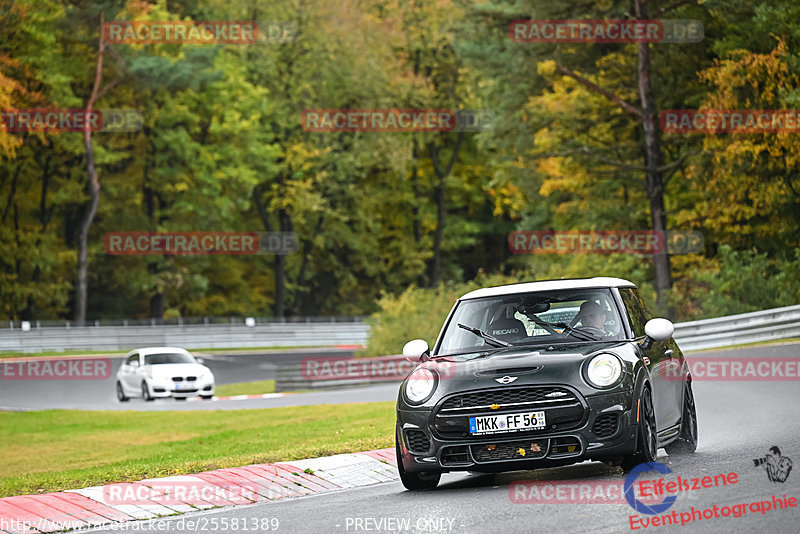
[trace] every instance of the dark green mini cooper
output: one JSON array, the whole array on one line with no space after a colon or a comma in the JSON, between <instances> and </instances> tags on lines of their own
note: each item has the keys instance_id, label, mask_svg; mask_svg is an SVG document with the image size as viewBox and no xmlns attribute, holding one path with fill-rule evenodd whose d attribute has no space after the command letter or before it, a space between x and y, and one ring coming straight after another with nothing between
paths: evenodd
<instances>
[{"instance_id":1,"label":"dark green mini cooper","mask_svg":"<svg viewBox=\"0 0 800 534\"><path fill-rule=\"evenodd\" d=\"M664 446L670 453L695 451L697 440L696 414L688 365L672 337L674 326L665 319L652 319L633 282L614 278L595 278L524 283L476 290L459 298L449 315L432 350L424 340L409 341L402 354L420 363L401 385L397 403L396 449L401 480L406 488L413 490L435 488L443 472L462 470L487 472L533 469L593 460L607 461L627 468L655 459L657 449Z\"/></svg>"}]
</instances>

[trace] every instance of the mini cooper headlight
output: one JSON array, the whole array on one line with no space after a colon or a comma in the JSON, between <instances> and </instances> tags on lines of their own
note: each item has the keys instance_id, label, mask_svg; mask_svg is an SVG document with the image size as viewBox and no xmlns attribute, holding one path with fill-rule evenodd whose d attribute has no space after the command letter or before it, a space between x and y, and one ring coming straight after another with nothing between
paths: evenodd
<instances>
[{"instance_id":1,"label":"mini cooper headlight","mask_svg":"<svg viewBox=\"0 0 800 534\"><path fill-rule=\"evenodd\" d=\"M420 404L429 398L435 389L437 382L437 378L434 372L428 369L423 368L413 371L406 380L405 387L405 397L411 403L416 404Z\"/></svg>"},{"instance_id":2,"label":"mini cooper headlight","mask_svg":"<svg viewBox=\"0 0 800 534\"><path fill-rule=\"evenodd\" d=\"M590 383L594 386L602 388L608 387L616 383L619 379L622 373L622 365L619 359L615 356L611 354L600 354L591 359L587 367L587 377Z\"/></svg>"}]
</instances>

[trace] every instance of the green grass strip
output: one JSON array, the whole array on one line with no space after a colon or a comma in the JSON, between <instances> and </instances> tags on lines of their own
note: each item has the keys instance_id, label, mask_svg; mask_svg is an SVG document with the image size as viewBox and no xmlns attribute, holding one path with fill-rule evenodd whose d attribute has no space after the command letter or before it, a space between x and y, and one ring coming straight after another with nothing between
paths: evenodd
<instances>
[{"instance_id":1,"label":"green grass strip","mask_svg":"<svg viewBox=\"0 0 800 534\"><path fill-rule=\"evenodd\" d=\"M0 412L0 496L31 494L148 478L199 472L203 470L298 459L389 447L394 445L395 402L332 405L323 405L244 410L144 412L130 411L81 411L55 410L28 412Z\"/></svg>"}]
</instances>

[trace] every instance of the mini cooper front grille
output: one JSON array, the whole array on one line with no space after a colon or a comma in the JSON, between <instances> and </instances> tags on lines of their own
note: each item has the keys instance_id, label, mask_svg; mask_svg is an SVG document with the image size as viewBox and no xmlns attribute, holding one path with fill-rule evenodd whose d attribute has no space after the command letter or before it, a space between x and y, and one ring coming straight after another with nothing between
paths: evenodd
<instances>
[{"instance_id":1,"label":"mini cooper front grille","mask_svg":"<svg viewBox=\"0 0 800 534\"><path fill-rule=\"evenodd\" d=\"M604 438L612 436L617 432L618 424L618 416L615 414L603 414L596 419L592 427L593 432L597 438Z\"/></svg>"},{"instance_id":2,"label":"mini cooper front grille","mask_svg":"<svg viewBox=\"0 0 800 534\"><path fill-rule=\"evenodd\" d=\"M549 457L551 458L577 456L581 454L582 450L581 444L578 438L573 436L554 438L551 441Z\"/></svg>"},{"instance_id":3,"label":"mini cooper front grille","mask_svg":"<svg viewBox=\"0 0 800 534\"><path fill-rule=\"evenodd\" d=\"M423 431L412 429L406 431L406 440L408 448L411 452L426 453L430 448L430 441Z\"/></svg>"},{"instance_id":4,"label":"mini cooper front grille","mask_svg":"<svg viewBox=\"0 0 800 534\"><path fill-rule=\"evenodd\" d=\"M464 438L477 440L484 439L486 435L470 435L469 417L495 414L499 415L541 410L545 412L547 427L542 429L528 430L520 433L529 437L550 432L574 429L586 420L587 412L580 395L564 387L554 386L526 386L522 387L499 387L492 389L462 393L446 399L434 413L433 429L436 435L445 439Z\"/></svg>"},{"instance_id":5,"label":"mini cooper front grille","mask_svg":"<svg viewBox=\"0 0 800 534\"><path fill-rule=\"evenodd\" d=\"M470 446L472 454L476 462L480 463L497 461L535 459L542 458L547 454L548 446L548 440L531 440L529 439L510 442L489 444L478 444Z\"/></svg>"},{"instance_id":6,"label":"mini cooper front grille","mask_svg":"<svg viewBox=\"0 0 800 534\"><path fill-rule=\"evenodd\" d=\"M501 408L514 407L523 407L544 406L556 404L566 401L577 401L575 395L567 389L560 387L547 387L535 386L533 387L501 388L457 395L446 400L440 408L440 412L452 413L466 410L475 411L475 409L491 409L494 405Z\"/></svg>"},{"instance_id":7,"label":"mini cooper front grille","mask_svg":"<svg viewBox=\"0 0 800 534\"><path fill-rule=\"evenodd\" d=\"M468 451L467 446L455 446L451 447L446 447L442 450L440 458L441 464L444 466L452 466L472 463Z\"/></svg>"}]
</instances>

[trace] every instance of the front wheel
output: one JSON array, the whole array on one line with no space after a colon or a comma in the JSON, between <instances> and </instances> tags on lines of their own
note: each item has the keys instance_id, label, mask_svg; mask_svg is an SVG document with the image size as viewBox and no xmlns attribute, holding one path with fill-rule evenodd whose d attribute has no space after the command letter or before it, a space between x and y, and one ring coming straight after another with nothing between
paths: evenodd
<instances>
[{"instance_id":1,"label":"front wheel","mask_svg":"<svg viewBox=\"0 0 800 534\"><path fill-rule=\"evenodd\" d=\"M643 390L637 405L639 417L637 440L637 449L634 454L624 457L622 463L622 468L626 473L641 463L654 462L657 454L657 431L655 417L654 407L650 388L646 386Z\"/></svg>"},{"instance_id":2,"label":"front wheel","mask_svg":"<svg viewBox=\"0 0 800 534\"><path fill-rule=\"evenodd\" d=\"M681 432L677 439L665 447L668 453L677 455L695 453L698 441L697 420L695 403L691 386L691 382L687 381L685 387L683 406Z\"/></svg>"},{"instance_id":3,"label":"front wheel","mask_svg":"<svg viewBox=\"0 0 800 534\"><path fill-rule=\"evenodd\" d=\"M430 472L410 473L406 472L403 466L400 448L396 436L396 456L398 469L401 481L405 488L412 491L425 490L431 490L437 487L441 477L441 472Z\"/></svg>"},{"instance_id":4,"label":"front wheel","mask_svg":"<svg viewBox=\"0 0 800 534\"><path fill-rule=\"evenodd\" d=\"M153 401L154 399L150 393L148 388L146 382L143 381L141 387L142 394L142 398L146 401Z\"/></svg>"},{"instance_id":5,"label":"front wheel","mask_svg":"<svg viewBox=\"0 0 800 534\"><path fill-rule=\"evenodd\" d=\"M119 402L126 402L130 399L125 395L122 385L119 381L117 381L116 386L116 388L117 398Z\"/></svg>"}]
</instances>

